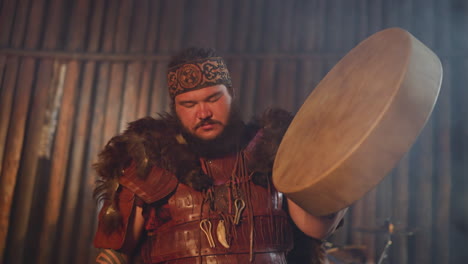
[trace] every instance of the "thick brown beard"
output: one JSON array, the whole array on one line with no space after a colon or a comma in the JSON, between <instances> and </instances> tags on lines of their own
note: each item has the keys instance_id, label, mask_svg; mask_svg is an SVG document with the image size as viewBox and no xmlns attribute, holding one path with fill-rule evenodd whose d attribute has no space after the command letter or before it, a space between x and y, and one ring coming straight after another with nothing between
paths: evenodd
<instances>
[{"instance_id":1,"label":"thick brown beard","mask_svg":"<svg viewBox=\"0 0 468 264\"><path fill-rule=\"evenodd\" d=\"M239 150L246 144L245 129L245 125L241 118L237 107L233 105L229 114L229 118L222 131L217 137L208 140L200 138L195 135L182 125L180 119L176 116L182 129L182 133L188 144L190 150L201 157L210 158L220 157Z\"/></svg>"}]
</instances>

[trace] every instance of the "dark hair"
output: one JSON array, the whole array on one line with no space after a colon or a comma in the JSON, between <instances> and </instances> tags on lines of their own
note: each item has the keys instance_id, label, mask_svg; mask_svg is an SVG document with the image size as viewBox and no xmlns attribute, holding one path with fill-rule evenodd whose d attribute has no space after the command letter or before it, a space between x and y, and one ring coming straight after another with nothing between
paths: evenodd
<instances>
[{"instance_id":1,"label":"dark hair","mask_svg":"<svg viewBox=\"0 0 468 264\"><path fill-rule=\"evenodd\" d=\"M184 63L190 61L212 57L217 57L219 56L213 48L188 47L190 48L188 48L183 50L179 53L172 57L168 65L168 68L170 68Z\"/></svg>"}]
</instances>

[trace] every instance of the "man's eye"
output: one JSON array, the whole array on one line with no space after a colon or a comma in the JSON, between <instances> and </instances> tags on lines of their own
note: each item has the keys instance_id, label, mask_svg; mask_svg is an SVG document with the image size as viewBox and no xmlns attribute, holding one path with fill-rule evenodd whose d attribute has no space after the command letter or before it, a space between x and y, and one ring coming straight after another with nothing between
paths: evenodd
<instances>
[{"instance_id":1,"label":"man's eye","mask_svg":"<svg viewBox=\"0 0 468 264\"><path fill-rule=\"evenodd\" d=\"M195 106L195 103L183 103L182 106L186 108L191 108Z\"/></svg>"},{"instance_id":2,"label":"man's eye","mask_svg":"<svg viewBox=\"0 0 468 264\"><path fill-rule=\"evenodd\" d=\"M216 102L217 101L222 97L220 95L213 97L209 98L208 102Z\"/></svg>"}]
</instances>

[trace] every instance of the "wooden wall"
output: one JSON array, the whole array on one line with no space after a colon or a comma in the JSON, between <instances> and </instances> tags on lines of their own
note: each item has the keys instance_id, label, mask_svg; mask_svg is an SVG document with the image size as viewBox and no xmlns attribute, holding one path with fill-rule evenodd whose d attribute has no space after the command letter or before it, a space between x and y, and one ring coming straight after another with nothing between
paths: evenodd
<instances>
[{"instance_id":1,"label":"wooden wall","mask_svg":"<svg viewBox=\"0 0 468 264\"><path fill-rule=\"evenodd\" d=\"M468 260L464 242L468 241L468 181L465 176L468 171L468 110L466 85L468 80L468 2L461 0L225 0L82 0L72 1L50 0L2 0L0 4L0 259L5 263L91 263L95 255L91 242L95 227L96 207L91 195L96 175L90 170L97 153L111 136L122 130L129 121L169 109L165 86L165 69L169 56L184 47L195 45L213 46L227 58L245 118L258 113L268 106L280 106L294 112L330 68L355 45L371 34L385 28L397 26L408 30L438 54L444 66L444 79L441 94L432 118L411 151L379 186L354 205L346 218L346 224L332 239L338 245L366 245L371 263L377 259L384 245L385 236L381 233L358 232L359 228L379 228L388 218L394 223L397 231L389 257L390 263L462 263Z\"/></svg>"}]
</instances>

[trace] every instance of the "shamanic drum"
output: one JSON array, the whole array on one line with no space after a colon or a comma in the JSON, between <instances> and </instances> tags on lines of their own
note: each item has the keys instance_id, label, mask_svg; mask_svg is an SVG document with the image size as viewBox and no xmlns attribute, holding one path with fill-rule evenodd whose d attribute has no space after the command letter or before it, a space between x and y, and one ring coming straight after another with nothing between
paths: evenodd
<instances>
[{"instance_id":1,"label":"shamanic drum","mask_svg":"<svg viewBox=\"0 0 468 264\"><path fill-rule=\"evenodd\" d=\"M435 104L440 89L442 77L442 69L440 61L436 55L407 31L397 28L390 28L377 33L362 42L348 53L323 79L305 101L290 125L279 147L273 169L273 181L276 188L308 212L315 215L326 215L347 207L373 189L390 171L410 148L424 126Z\"/></svg>"}]
</instances>

